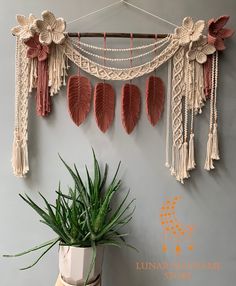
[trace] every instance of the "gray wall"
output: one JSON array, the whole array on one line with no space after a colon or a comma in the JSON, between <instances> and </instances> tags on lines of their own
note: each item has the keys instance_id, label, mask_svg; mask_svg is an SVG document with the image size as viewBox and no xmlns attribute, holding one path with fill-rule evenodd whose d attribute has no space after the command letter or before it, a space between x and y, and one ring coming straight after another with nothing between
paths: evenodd
<instances>
[{"instance_id":1,"label":"gray wall","mask_svg":"<svg viewBox=\"0 0 236 286\"><path fill-rule=\"evenodd\" d=\"M25 192L38 201L38 190L52 200L55 196L54 191L60 179L65 189L70 180L57 156L58 151L69 163L76 162L82 170L84 163L92 167L91 146L95 147L100 162L108 161L113 171L119 159L123 162L121 174L126 188L131 187L131 196L137 199L137 210L129 231L131 233L130 240L141 252L137 253L131 251L110 248L106 250L104 266L104 286L133 285L165 286L170 285L182 285L183 281L167 281L159 271L136 271L136 261L185 261L206 262L217 261L221 263L221 268L218 272L193 270L193 279L185 283L191 286L208 285L220 286L225 285L230 286L235 284L236 254L235 242L236 238L235 220L236 216L235 168L236 154L235 150L236 118L235 80L236 76L235 38L228 42L227 49L220 62L219 107L221 161L217 163L216 170L210 174L203 170L208 121L206 113L199 118L198 125L199 135L197 140L198 150L197 155L198 169L192 172L191 179L183 186L175 181L164 166L164 153L165 117L157 128L152 128L147 120L142 105L142 116L137 129L131 136L126 135L121 125L119 99L117 99L115 123L107 135L103 135L96 126L92 114L84 125L78 128L73 124L67 112L65 90L54 98L54 111L48 120L37 118L34 113L33 101L31 100L29 135L31 174L24 181L13 176L10 163L13 133L14 111L14 39L10 34L10 28L15 25L15 13L28 14L32 12L39 17L41 12L46 9L51 10L57 15L63 17L68 21L108 4L108 1L61 1L43 0L39 1L9 0L2 4L0 12L1 41L0 50L1 63L0 74L1 83L0 128L1 147L0 152L0 225L1 229L0 240L0 253L16 252L38 244L52 238L54 234L38 222L39 218L18 197L18 192ZM178 259L172 254L163 255L161 251L162 234L159 219L159 210L165 193L169 195L182 195L183 199L177 213L185 224L195 224L194 241L196 249L191 256L186 252ZM225 14L231 15L230 26L236 27L236 0L180 0L170 1L152 0L144 1L138 0L132 2L179 24L186 15L199 19L207 19ZM172 27L125 7L118 6L113 9L69 26L68 30L75 31L172 32ZM32 262L34 255L16 260L8 260L0 258L0 267L1 285L6 286L14 285L29 286L54 285L58 273L56 248L36 267L26 272L19 272L18 268ZM144 87L144 79L136 80L140 86ZM118 98L121 83L116 83ZM162 69L163 76L166 70Z\"/></svg>"}]
</instances>

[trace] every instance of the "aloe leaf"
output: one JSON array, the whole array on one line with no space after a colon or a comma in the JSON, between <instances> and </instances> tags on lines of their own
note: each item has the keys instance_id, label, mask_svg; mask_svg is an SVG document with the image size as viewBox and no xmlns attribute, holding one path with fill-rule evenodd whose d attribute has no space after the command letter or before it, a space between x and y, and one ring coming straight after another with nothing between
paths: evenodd
<instances>
[{"instance_id":1,"label":"aloe leaf","mask_svg":"<svg viewBox=\"0 0 236 286\"><path fill-rule=\"evenodd\" d=\"M3 255L3 257L11 258L14 257L18 257L23 256L32 252L36 251L45 247L52 244L53 243L60 238L56 238L56 239L51 240L44 243L38 246L36 246L23 252L17 254L11 255Z\"/></svg>"},{"instance_id":2,"label":"aloe leaf","mask_svg":"<svg viewBox=\"0 0 236 286\"><path fill-rule=\"evenodd\" d=\"M105 169L102 182L101 181L100 190L101 192L104 187L107 179L108 171L108 166L109 165L105 164Z\"/></svg>"},{"instance_id":3,"label":"aloe leaf","mask_svg":"<svg viewBox=\"0 0 236 286\"><path fill-rule=\"evenodd\" d=\"M87 200L86 196L84 196L86 192L85 193L85 189L83 183L81 184L82 179L81 181L81 179L79 175L78 177L74 172L69 166L61 157L59 154L59 156L60 158L63 163L71 175L74 180L79 192L80 192L81 196L81 198L85 204L88 203Z\"/></svg>"},{"instance_id":4,"label":"aloe leaf","mask_svg":"<svg viewBox=\"0 0 236 286\"><path fill-rule=\"evenodd\" d=\"M85 286L86 286L89 279L89 277L95 264L96 257L97 253L96 252L96 246L94 242L92 242L93 254L92 261L91 261L89 270L87 275L86 278L84 285Z\"/></svg>"},{"instance_id":5,"label":"aloe leaf","mask_svg":"<svg viewBox=\"0 0 236 286\"><path fill-rule=\"evenodd\" d=\"M125 208L122 212L111 220L97 236L96 234L96 240L100 238L114 226L117 222L129 208L130 206L134 201L133 199Z\"/></svg>"},{"instance_id":6,"label":"aloe leaf","mask_svg":"<svg viewBox=\"0 0 236 286\"><path fill-rule=\"evenodd\" d=\"M25 194L26 198L22 195L20 194L18 195L29 205L44 219L46 220L50 220L51 219L49 215L39 207Z\"/></svg>"},{"instance_id":7,"label":"aloe leaf","mask_svg":"<svg viewBox=\"0 0 236 286\"><path fill-rule=\"evenodd\" d=\"M116 179L120 168L121 162L121 160L119 163L116 171L112 181L112 185L114 183Z\"/></svg>"},{"instance_id":8,"label":"aloe leaf","mask_svg":"<svg viewBox=\"0 0 236 286\"><path fill-rule=\"evenodd\" d=\"M97 193L100 186L101 178L101 174L99 165L97 160L96 157L94 150L95 149L92 149L94 162L94 188Z\"/></svg>"},{"instance_id":9,"label":"aloe leaf","mask_svg":"<svg viewBox=\"0 0 236 286\"><path fill-rule=\"evenodd\" d=\"M94 188L93 183L88 170L87 166L85 165L86 172L88 185L89 189L90 195L93 195L93 192Z\"/></svg>"},{"instance_id":10,"label":"aloe leaf","mask_svg":"<svg viewBox=\"0 0 236 286\"><path fill-rule=\"evenodd\" d=\"M29 266L19 269L21 270L26 270L31 268L37 264L40 260L53 246L60 241L60 238L57 239L44 251L34 263Z\"/></svg>"},{"instance_id":11,"label":"aloe leaf","mask_svg":"<svg viewBox=\"0 0 236 286\"><path fill-rule=\"evenodd\" d=\"M56 218L54 213L50 205L44 196L40 193L38 194L41 196L45 203L46 204L49 215L53 221L54 220L56 223Z\"/></svg>"},{"instance_id":12,"label":"aloe leaf","mask_svg":"<svg viewBox=\"0 0 236 286\"><path fill-rule=\"evenodd\" d=\"M59 235L62 240L67 241L69 240L65 233L64 233L63 229L61 229L57 227L57 228L53 225L52 225L45 221L41 220L40 221L40 222L46 225L52 229L55 233Z\"/></svg>"},{"instance_id":13,"label":"aloe leaf","mask_svg":"<svg viewBox=\"0 0 236 286\"><path fill-rule=\"evenodd\" d=\"M110 218L112 219L118 215L116 214L120 214L119 213L127 200L128 197L130 193L130 190L129 190L122 201L117 209L114 213L112 217Z\"/></svg>"}]
</instances>

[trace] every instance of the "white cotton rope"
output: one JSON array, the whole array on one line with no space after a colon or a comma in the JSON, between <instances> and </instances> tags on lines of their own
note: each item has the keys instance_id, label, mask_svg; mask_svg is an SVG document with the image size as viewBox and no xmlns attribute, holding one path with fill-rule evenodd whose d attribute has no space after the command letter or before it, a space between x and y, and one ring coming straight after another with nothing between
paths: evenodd
<instances>
[{"instance_id":1,"label":"white cotton rope","mask_svg":"<svg viewBox=\"0 0 236 286\"><path fill-rule=\"evenodd\" d=\"M180 27L179 26L172 22L171 22L168 20L157 15L150 12L135 5L127 2L128 1L122 0L124 1L120 1L142 12L157 19L162 21L176 28Z\"/></svg>"},{"instance_id":2,"label":"white cotton rope","mask_svg":"<svg viewBox=\"0 0 236 286\"><path fill-rule=\"evenodd\" d=\"M167 110L166 127L166 159L165 166L168 168L170 168L170 160L169 156L170 140L170 119L171 99L172 81L172 61L171 58L168 62L168 76L167 83L168 81L167 92Z\"/></svg>"},{"instance_id":3,"label":"white cotton rope","mask_svg":"<svg viewBox=\"0 0 236 286\"><path fill-rule=\"evenodd\" d=\"M125 1L120 0L122 1L118 1L114 3L108 5L104 7L97 10L91 12L82 16L71 21L67 22L67 25L69 25L73 23L81 20L90 16L101 12L107 9L117 5Z\"/></svg>"},{"instance_id":4,"label":"white cotton rope","mask_svg":"<svg viewBox=\"0 0 236 286\"><path fill-rule=\"evenodd\" d=\"M126 2L128 1L122 0L121 0L108 5L97 10L91 12L87 14L73 20L66 23L69 25L73 23L81 20L86 18L90 16L101 12L107 9L115 6L119 4L123 3L144 13L155 18L164 22L176 28L179 26L168 20L150 12L133 4Z\"/></svg>"}]
</instances>

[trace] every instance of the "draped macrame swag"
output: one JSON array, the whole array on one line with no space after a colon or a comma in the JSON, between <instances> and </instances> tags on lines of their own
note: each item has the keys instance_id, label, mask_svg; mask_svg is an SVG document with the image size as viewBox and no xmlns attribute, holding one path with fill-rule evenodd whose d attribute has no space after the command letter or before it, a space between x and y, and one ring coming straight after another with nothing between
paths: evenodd
<instances>
[{"instance_id":1,"label":"draped macrame swag","mask_svg":"<svg viewBox=\"0 0 236 286\"><path fill-rule=\"evenodd\" d=\"M208 97L210 102L209 130L206 153L205 170L214 169L214 160L219 160L219 155L217 129L217 108L218 52L225 49L224 40L233 35L233 30L224 28L230 17L224 15L218 19L211 19L208 24L208 34L204 35L206 24L202 19L196 22L190 17L186 17L183 21L181 26L176 28L173 34L169 34L163 39L158 39L153 43L147 45L120 49L94 46L81 41L77 42L70 38L66 32L66 22L61 18L56 18L50 11L44 11L40 20L32 15L28 17L17 15L18 26L13 28L12 32L16 37L16 69L15 124L12 161L14 175L24 177L29 170L28 149L28 103L29 93L35 88L37 89L36 102L37 115L46 116L51 110L51 97L59 92L60 88L66 85L66 79L69 60L87 73L96 77L101 80L131 80L153 72L164 63L170 61L168 75L167 102L168 118L167 122L171 122L167 128L166 165L177 180L183 183L189 176L189 172L196 167L194 152L194 122L196 114L200 114ZM86 117L90 107L91 89L89 80L78 75L71 78L67 89L71 94L68 98L71 117L78 126ZM148 119L154 126L160 118L164 102L163 92L164 88L162 81L152 77L147 82L147 96L146 94ZM124 107L122 115L123 124L129 134L132 131L137 120L133 123L127 111L132 112L131 100L127 106L127 96L135 97L135 93L131 93L130 86L137 87L127 83L123 88L128 88L127 92L123 91L122 100ZM109 126L99 113L101 103L98 99L98 87L97 85L95 105L96 119L100 129L105 132ZM126 58L106 57L106 51L115 53L130 52L130 57ZM133 60L147 55L154 55L151 59L139 65L133 65ZM129 66L123 68L117 67L116 63L129 61ZM78 104L85 104L85 109L80 106L76 109ZM103 51L103 56L99 55L97 51ZM134 56L132 51L140 53ZM103 60L103 64L95 60ZM109 83L102 83L103 87ZM86 96L83 100L83 91ZM106 97L108 102L112 100ZM134 113L135 118L139 115Z\"/></svg>"}]
</instances>

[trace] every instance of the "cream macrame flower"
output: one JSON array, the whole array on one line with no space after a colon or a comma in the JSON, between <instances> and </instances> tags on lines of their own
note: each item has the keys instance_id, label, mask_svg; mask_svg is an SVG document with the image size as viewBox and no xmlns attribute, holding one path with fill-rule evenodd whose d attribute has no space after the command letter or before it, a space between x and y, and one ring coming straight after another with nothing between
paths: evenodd
<instances>
[{"instance_id":1,"label":"cream macrame flower","mask_svg":"<svg viewBox=\"0 0 236 286\"><path fill-rule=\"evenodd\" d=\"M198 41L201 36L203 31L205 27L205 22L202 20L200 20L195 23L194 23L192 18L190 17L189 17L184 18L184 19L181 27L176 28L175 33L180 42L180 45L184 46L185 45L189 44L190 42L194 42Z\"/></svg>"},{"instance_id":2,"label":"cream macrame flower","mask_svg":"<svg viewBox=\"0 0 236 286\"><path fill-rule=\"evenodd\" d=\"M56 44L60 44L64 41L65 37L64 32L66 28L66 24L63 18L56 18L53 13L52 13L48 11L43 11L42 16L43 20L36 20L35 23L35 27L37 31L39 34L39 39L40 43L47 45L49 45L53 42Z\"/></svg>"},{"instance_id":3,"label":"cream macrame flower","mask_svg":"<svg viewBox=\"0 0 236 286\"><path fill-rule=\"evenodd\" d=\"M216 50L216 49L213 45L209 44L208 43L207 37L203 37L203 35L197 42L193 43L192 49L188 52L188 57L190 61L196 60L199 64L202 64L206 62L207 60L207 56L213 54Z\"/></svg>"},{"instance_id":4,"label":"cream macrame flower","mask_svg":"<svg viewBox=\"0 0 236 286\"><path fill-rule=\"evenodd\" d=\"M28 18L22 15L17 15L16 18L19 25L13 28L12 29L11 31L13 35L17 36L22 40L28 40L32 37L33 37L35 32L33 28L33 25L36 19L36 17L31 14L30 14Z\"/></svg>"}]
</instances>

